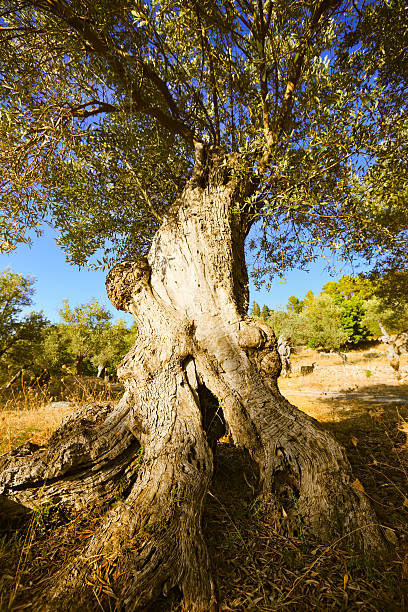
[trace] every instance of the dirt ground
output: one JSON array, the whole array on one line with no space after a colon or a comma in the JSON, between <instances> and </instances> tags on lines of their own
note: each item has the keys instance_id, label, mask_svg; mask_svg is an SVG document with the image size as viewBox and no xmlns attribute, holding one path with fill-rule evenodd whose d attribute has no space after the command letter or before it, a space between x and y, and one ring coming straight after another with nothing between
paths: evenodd
<instances>
[{"instance_id":1,"label":"dirt ground","mask_svg":"<svg viewBox=\"0 0 408 612\"><path fill-rule=\"evenodd\" d=\"M400 368L398 375L387 362L384 344L370 350L350 352L346 354L347 360L344 364L339 354L319 353L310 349L304 349L294 353L291 360L292 371L289 377L279 379L279 387L282 393L289 401L320 421L336 421L343 420L351 410L365 413L380 405L384 408L389 404L403 406L408 405L408 355L402 355L400 362ZM315 364L313 373L302 376L299 371L302 366Z\"/></svg>"},{"instance_id":2,"label":"dirt ground","mask_svg":"<svg viewBox=\"0 0 408 612\"><path fill-rule=\"evenodd\" d=\"M294 404L321 422L345 447L359 485L371 501L391 549L380 559L368 559L349 549L344 539L322 544L301 531L296 538L288 534L285 523L285 510L276 499L265 500L257 496L257 470L247 453L227 443L218 444L214 479L206 501L203 524L217 586L221 612L332 611L408 612L408 379L408 357L402 359L399 379L385 360L385 347L380 345L374 349L349 353L345 365L339 355L321 354L307 349L293 355L293 375L279 380L280 391ZM0 611L30 609L37 590L42 589L50 574L66 561L74 543L79 546L98 527L99 514L81 514L62 523L52 524L52 517L36 513L28 527L12 533L0 534ZM34 407L30 410L13 410L9 404L6 412L0 410L0 453L27 440L43 442L69 410L69 406ZM180 593L172 592L152 607L150 612L180 612ZM299 376L300 365L309 365L316 362L313 374Z\"/></svg>"}]
</instances>

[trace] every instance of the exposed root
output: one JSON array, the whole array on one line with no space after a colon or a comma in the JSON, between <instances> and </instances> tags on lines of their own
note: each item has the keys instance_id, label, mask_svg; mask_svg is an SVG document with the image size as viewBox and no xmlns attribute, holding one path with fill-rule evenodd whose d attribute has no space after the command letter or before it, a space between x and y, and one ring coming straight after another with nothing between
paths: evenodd
<instances>
[{"instance_id":1,"label":"exposed root","mask_svg":"<svg viewBox=\"0 0 408 612\"><path fill-rule=\"evenodd\" d=\"M25 508L36 508L43 504L57 506L66 510L77 510L103 504L115 494L120 480L122 487L131 482L132 476L127 467L140 445L132 430L127 395L115 406L107 404L87 404L69 415L50 439L47 446L41 447L31 444L26 444L0 457L0 501L6 498Z\"/></svg>"},{"instance_id":2,"label":"exposed root","mask_svg":"<svg viewBox=\"0 0 408 612\"><path fill-rule=\"evenodd\" d=\"M201 531L203 501L208 489L213 467L212 454L201 425L201 415L192 391L184 378L184 383L174 387L174 394L170 394L171 411L164 409L158 412L155 430L143 436L144 455L139 466L136 481L125 500L117 502L106 515L100 526L80 554L53 577L52 586L44 599L39 602L38 609L79 610L96 608L96 598L104 608L114 605L117 609L144 610L162 593L166 594L177 585L182 592L185 609L200 612L211 610L215 605L214 586L211 576L207 550ZM168 370L161 375L169 384L170 378ZM148 397L142 393L139 403Z\"/></svg>"}]
</instances>

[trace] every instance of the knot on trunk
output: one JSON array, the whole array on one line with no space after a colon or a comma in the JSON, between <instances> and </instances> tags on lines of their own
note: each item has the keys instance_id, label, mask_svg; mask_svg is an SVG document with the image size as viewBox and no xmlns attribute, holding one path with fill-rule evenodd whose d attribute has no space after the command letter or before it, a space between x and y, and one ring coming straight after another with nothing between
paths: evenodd
<instances>
[{"instance_id":1,"label":"knot on trunk","mask_svg":"<svg viewBox=\"0 0 408 612\"><path fill-rule=\"evenodd\" d=\"M267 375L274 379L278 377L281 371L282 367L280 358L276 348L272 348L262 352L259 356L259 366L262 372Z\"/></svg>"},{"instance_id":2,"label":"knot on trunk","mask_svg":"<svg viewBox=\"0 0 408 612\"><path fill-rule=\"evenodd\" d=\"M241 321L239 326L238 339L239 346L245 350L249 356L254 356L261 371L271 377L277 377L281 370L281 362L277 348L276 337L271 327L265 323L255 320Z\"/></svg>"},{"instance_id":3,"label":"knot on trunk","mask_svg":"<svg viewBox=\"0 0 408 612\"><path fill-rule=\"evenodd\" d=\"M265 333L259 326L254 323L241 322L239 327L238 338L238 342L240 347L245 349L254 350L261 349L265 344L267 340L267 337Z\"/></svg>"},{"instance_id":4,"label":"knot on trunk","mask_svg":"<svg viewBox=\"0 0 408 612\"><path fill-rule=\"evenodd\" d=\"M125 261L118 264L108 273L105 283L108 296L113 305L119 310L128 311L134 295L138 293L142 288L148 286L150 278L150 266L146 257L142 257L135 261Z\"/></svg>"},{"instance_id":5,"label":"knot on trunk","mask_svg":"<svg viewBox=\"0 0 408 612\"><path fill-rule=\"evenodd\" d=\"M270 349L276 348L276 337L271 327L265 323L248 317L247 320L239 322L238 343L242 348L251 350Z\"/></svg>"}]
</instances>

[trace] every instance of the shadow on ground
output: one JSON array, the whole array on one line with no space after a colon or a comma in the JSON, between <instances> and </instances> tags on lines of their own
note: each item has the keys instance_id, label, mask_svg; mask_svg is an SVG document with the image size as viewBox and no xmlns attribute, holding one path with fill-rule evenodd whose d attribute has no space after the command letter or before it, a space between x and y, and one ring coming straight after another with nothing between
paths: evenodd
<instances>
[{"instance_id":1,"label":"shadow on ground","mask_svg":"<svg viewBox=\"0 0 408 612\"><path fill-rule=\"evenodd\" d=\"M393 543L392 551L386 559L369 560L347 549L345 541L321 545L300 529L298 537L290 537L285 526L285 510L275 499L261 500L257 495L258 476L256 468L247 453L225 442L218 444L215 473L204 511L203 527L212 563L213 574L217 585L221 612L269 612L280 611L301 612L329 610L403 612L408 610L408 447L404 424L408 422L408 406L389 402L367 402L340 399L315 398L303 409L313 416L345 446L356 477L372 502L380 523L385 526L388 539ZM29 551L23 554L25 535L22 529L18 535L0 541L0 573L6 576L0 601L0 610L30 609L34 588L41 588L41 580L67 560L73 545L78 546L92 534L99 520L97 516L78 516L67 521L51 532L43 521L31 536ZM180 611L180 593L174 592L151 608L150 612ZM9 594L16 586L16 576L19 582L14 605L8 608ZM359 391L369 394L377 393L377 388L368 385ZM95 610L100 609L95 601Z\"/></svg>"},{"instance_id":2,"label":"shadow on ground","mask_svg":"<svg viewBox=\"0 0 408 612\"><path fill-rule=\"evenodd\" d=\"M284 510L272 499L269 504L261 501L254 494L256 487L256 474L248 457L240 451L227 445L219 445L217 469L205 513L205 531L214 565L214 575L218 583L221 611L271 611L278 610L309 611L344 610L401 611L408 610L408 442L408 404L377 399L385 397L391 398L396 390L394 385L368 385L359 388L359 394L376 397L377 401L364 402L351 398L344 388L339 393L348 399L315 398L305 411L314 416L344 445L356 478L372 503L392 549L389 557L374 561L363 558L346 549L345 542L324 546L302 533L296 538L287 536Z\"/></svg>"},{"instance_id":3,"label":"shadow on ground","mask_svg":"<svg viewBox=\"0 0 408 612\"><path fill-rule=\"evenodd\" d=\"M332 433L345 447L355 475L360 481L373 504L378 517L381 523L407 530L408 520L408 404L394 401L383 401L383 396L387 397L387 389L385 384L379 394L377 387L373 388L369 386L359 389L359 393L375 398L370 402L358 401L351 397L347 400L331 399L330 412L326 409L327 400L321 400L322 406L317 412L326 412L324 427Z\"/></svg>"}]
</instances>

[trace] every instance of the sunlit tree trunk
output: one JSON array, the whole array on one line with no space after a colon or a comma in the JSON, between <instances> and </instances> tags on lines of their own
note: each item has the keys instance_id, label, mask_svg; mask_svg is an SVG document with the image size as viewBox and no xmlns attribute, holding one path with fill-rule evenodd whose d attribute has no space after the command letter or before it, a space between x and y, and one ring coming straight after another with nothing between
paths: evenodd
<instances>
[{"instance_id":1,"label":"sunlit tree trunk","mask_svg":"<svg viewBox=\"0 0 408 612\"><path fill-rule=\"evenodd\" d=\"M396 343L397 336L392 337L386 330L382 322L378 321L379 326L383 334L383 336L379 339L387 345L386 355L391 367L394 371L398 379L400 376L399 372L400 366L400 350Z\"/></svg>"},{"instance_id":2,"label":"sunlit tree trunk","mask_svg":"<svg viewBox=\"0 0 408 612\"><path fill-rule=\"evenodd\" d=\"M147 258L118 264L107 277L107 291L114 305L133 314L139 334L135 345L122 361L118 371L127 391L117 406L89 406L69 418L51 440L48 449L27 448L1 458L0 479L4 494L19 504L32 505L40 498L76 508L114 500L94 535L75 558L53 577L52 584L37 608L55 610L109 609L144 610L161 594L176 586L181 590L185 610L202 612L217 609L207 550L200 526L203 506L213 472L213 451L217 439L227 430L235 444L247 448L259 466L261 493L279 497L294 531L300 527L327 541L349 533L348 542L370 553L382 548L383 540L365 496L354 483L345 451L318 423L291 405L280 393L277 386L280 364L275 337L268 325L247 316L248 285L243 246L248 228L245 213L236 211L245 196L245 183L234 174L240 159L203 155L196 160L195 173L177 202L172 207L157 234ZM94 594L99 575L107 583L97 602Z\"/></svg>"}]
</instances>

